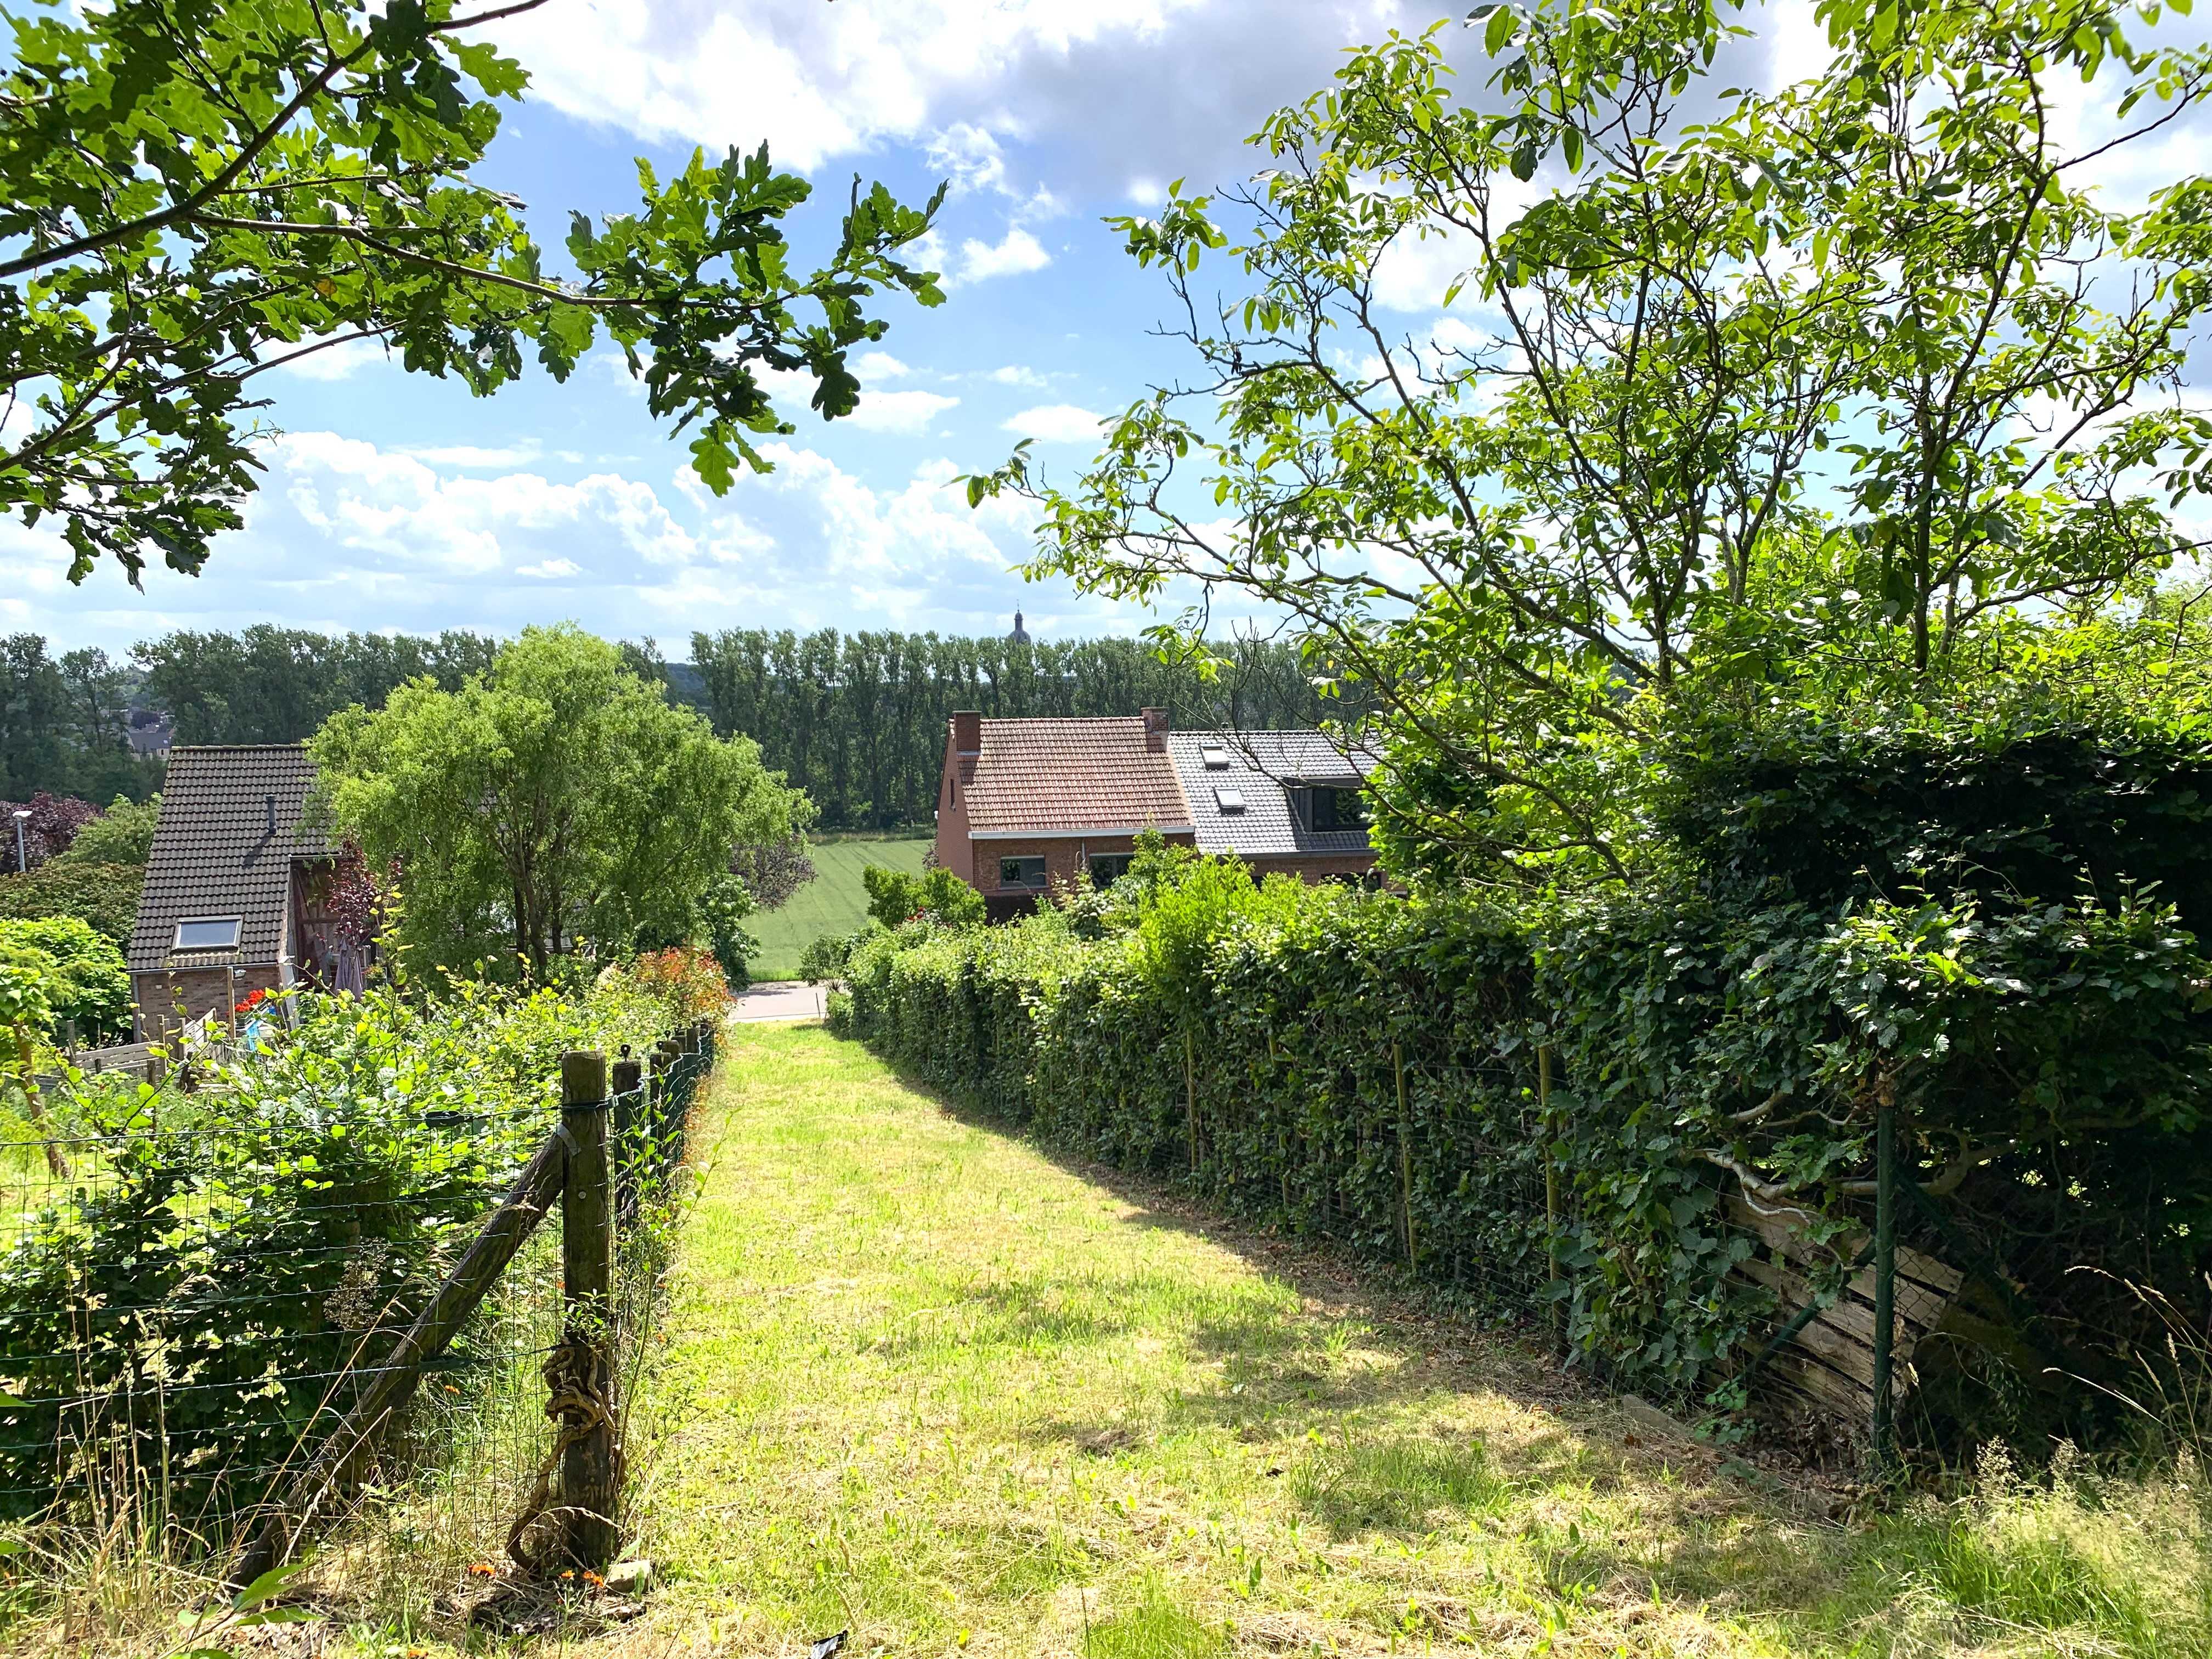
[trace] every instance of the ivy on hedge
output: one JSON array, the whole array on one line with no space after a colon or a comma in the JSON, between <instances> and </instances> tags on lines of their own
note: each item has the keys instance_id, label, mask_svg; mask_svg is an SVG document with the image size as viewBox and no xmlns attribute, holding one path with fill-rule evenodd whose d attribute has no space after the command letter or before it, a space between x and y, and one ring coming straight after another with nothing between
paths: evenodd
<instances>
[{"instance_id":1,"label":"ivy on hedge","mask_svg":"<svg viewBox=\"0 0 2212 1659\"><path fill-rule=\"evenodd\" d=\"M1773 1297L1731 1270L1753 1247L1723 1201L1739 1185L1813 1209L1831 1241L1864 1224L1875 1105L1897 1103L1917 1176L2096 1373L2125 1372L2148 1333L2124 1285L2074 1273L2085 1262L2186 1295L2197 1285L2212 1231L2212 970L2172 910L2133 893L1985 914L1978 898L1735 907L1699 894L1509 913L1471 902L1253 884L1238 870L1200 863L1100 915L1047 912L1011 927L951 931L914 926L861 944L847 967L852 1027L921 1079L1121 1166L1177 1175L1238 1213L1414 1265L1499 1310L1563 1317L1574 1352L1626 1383L1682 1394L1708 1387L1772 1327ZM1555 1088L1538 1101L1539 1048L1553 1051ZM1561 1202L1547 1213L1547 1166Z\"/></svg>"}]
</instances>

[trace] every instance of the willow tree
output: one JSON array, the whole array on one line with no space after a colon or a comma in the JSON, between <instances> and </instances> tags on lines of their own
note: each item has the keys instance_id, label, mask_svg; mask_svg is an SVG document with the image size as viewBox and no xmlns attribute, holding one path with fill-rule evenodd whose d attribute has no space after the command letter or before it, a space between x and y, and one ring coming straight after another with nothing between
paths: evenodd
<instances>
[{"instance_id":1,"label":"willow tree","mask_svg":"<svg viewBox=\"0 0 2212 1659\"><path fill-rule=\"evenodd\" d=\"M1821 75L1776 92L1714 88L1711 67L1747 35L1709 0L1540 1L1474 13L1492 67L1485 99L1455 98L1437 29L1352 54L1333 86L1261 127L1266 170L1220 198L1176 193L1156 217L1121 221L1132 256L1165 272L1192 374L1129 409L1083 476L1062 486L1033 475L1024 452L970 492L1024 491L1044 509L1031 573L1144 601L1195 583L1186 635L1224 590L1287 611L1381 709L1387 819L1492 872L1620 880L1633 873L1653 752L1675 712L1764 685L1911 690L1995 618L2138 590L2185 549L2156 490L2198 489L2208 427L2181 402L2182 357L2205 301L2205 179L2181 179L2134 210L2103 202L2086 175L2203 103L2208 53L2130 45L2135 9L2097 0L1822 0L1832 57ZM1439 269L1430 321L1409 331L1384 303L1395 269ZM2049 115L2057 79L2090 82L2079 140Z\"/></svg>"},{"instance_id":2,"label":"willow tree","mask_svg":"<svg viewBox=\"0 0 2212 1659\"><path fill-rule=\"evenodd\" d=\"M401 687L374 713L357 706L333 716L311 742L321 798L335 830L357 842L373 866L398 867L400 939L419 967L520 961L534 977L586 944L605 953L687 933L729 875L736 848L787 836L805 818L804 799L763 769L750 738L718 738L706 721L633 673L615 646L567 625L529 629L501 650L489 669L449 692L426 678Z\"/></svg>"}]
</instances>

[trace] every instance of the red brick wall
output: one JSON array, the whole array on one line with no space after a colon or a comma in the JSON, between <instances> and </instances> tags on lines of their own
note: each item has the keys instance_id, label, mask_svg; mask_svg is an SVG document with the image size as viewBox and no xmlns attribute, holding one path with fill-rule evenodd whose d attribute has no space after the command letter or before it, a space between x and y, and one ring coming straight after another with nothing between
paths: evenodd
<instances>
[{"instance_id":1,"label":"red brick wall","mask_svg":"<svg viewBox=\"0 0 2212 1659\"><path fill-rule=\"evenodd\" d=\"M1280 872L1297 874L1311 884L1333 877L1362 875L1373 867L1376 860L1371 853L1354 854L1256 859L1249 860L1256 877Z\"/></svg>"},{"instance_id":2,"label":"red brick wall","mask_svg":"<svg viewBox=\"0 0 2212 1659\"><path fill-rule=\"evenodd\" d=\"M175 971L143 971L132 975L134 998L137 1008L137 1041L158 1041L183 1025L213 1012L228 1020L232 1004L225 999L234 983L236 999L242 1000L256 988L273 993L278 988L276 966L240 966L230 977L219 969L199 969Z\"/></svg>"},{"instance_id":3,"label":"red brick wall","mask_svg":"<svg viewBox=\"0 0 2212 1659\"><path fill-rule=\"evenodd\" d=\"M938 864L974 885L976 881L971 857L968 815L963 791L958 787L958 761L951 725L949 721L937 810L935 854Z\"/></svg>"}]
</instances>

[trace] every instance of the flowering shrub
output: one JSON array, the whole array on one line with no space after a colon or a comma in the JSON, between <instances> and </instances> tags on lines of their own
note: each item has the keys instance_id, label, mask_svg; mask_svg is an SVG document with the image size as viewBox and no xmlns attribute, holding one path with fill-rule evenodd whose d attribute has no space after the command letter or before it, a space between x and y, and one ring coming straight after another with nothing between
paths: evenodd
<instances>
[{"instance_id":1,"label":"flowering shrub","mask_svg":"<svg viewBox=\"0 0 2212 1659\"><path fill-rule=\"evenodd\" d=\"M270 1000L270 994L264 988L257 988L234 1005L233 1012L234 1017L241 1018L250 1015Z\"/></svg>"},{"instance_id":2,"label":"flowering shrub","mask_svg":"<svg viewBox=\"0 0 2212 1659\"><path fill-rule=\"evenodd\" d=\"M729 1005L729 984L712 951L699 946L682 946L640 954L631 963L619 965L602 978L617 981L626 979L665 1009L670 1024L684 1024L715 1016Z\"/></svg>"}]
</instances>

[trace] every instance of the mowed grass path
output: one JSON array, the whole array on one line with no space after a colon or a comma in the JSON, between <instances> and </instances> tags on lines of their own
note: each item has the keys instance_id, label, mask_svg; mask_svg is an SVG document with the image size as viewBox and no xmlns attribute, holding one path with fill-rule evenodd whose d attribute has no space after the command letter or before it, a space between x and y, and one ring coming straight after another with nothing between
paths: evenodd
<instances>
[{"instance_id":1,"label":"mowed grass path","mask_svg":"<svg viewBox=\"0 0 2212 1659\"><path fill-rule=\"evenodd\" d=\"M781 908L750 918L744 926L762 945L761 954L747 965L755 981L797 978L802 951L815 939L824 935L851 933L866 921L866 896L860 873L869 864L880 865L911 873L920 872L931 842L924 838L836 840L815 843L808 850L818 874Z\"/></svg>"},{"instance_id":2,"label":"mowed grass path","mask_svg":"<svg viewBox=\"0 0 2212 1659\"><path fill-rule=\"evenodd\" d=\"M654 1410L673 1430L657 1458L644 1548L738 1622L736 1650L770 1650L849 1626L856 1651L1202 1655L1237 1644L1303 1652L1474 1638L1532 1651L1547 1633L1712 1629L1696 1605L1747 1577L1767 1588L1792 1570L1790 1544L1763 1515L1708 1516L1716 1495L1624 1444L1608 1414L1565 1398L1547 1407L1540 1364L1376 1304L1353 1282L1301 1285L1186 1221L1069 1173L1029 1145L951 1117L856 1047L810 1028L749 1028L729 1043L732 1071L710 1133L713 1165L689 1235ZM1671 1569L1672 1591L1620 1571L1622 1538L1698 1536L1698 1565Z\"/></svg>"},{"instance_id":3,"label":"mowed grass path","mask_svg":"<svg viewBox=\"0 0 2212 1659\"><path fill-rule=\"evenodd\" d=\"M849 1654L1144 1656L1445 1651L1625 1655L2133 1652L2143 1626L2089 1607L2081 1643L2023 1626L2001 1600L1979 1626L1947 1591L1959 1570L1942 1517L1850 1531L1720 1471L1702 1447L1638 1440L1615 1405L1575 1392L1534 1353L1401 1304L1328 1258L1228 1230L1140 1188L1107 1184L911 1091L863 1049L808 1026L738 1030L702 1144L710 1162L675 1280L675 1307L631 1437L643 1480L641 1550L662 1564L668 1583L644 1621L605 1639L628 1653L804 1653L808 1639L849 1628ZM1984 1550L1982 1583L2014 1558ZM2043 1518L2042 1543L2073 1549Z\"/></svg>"}]
</instances>

